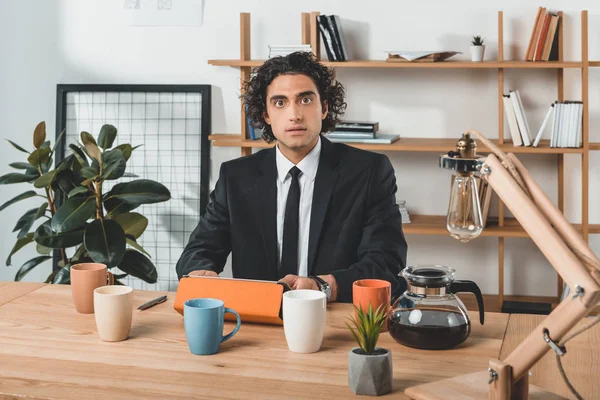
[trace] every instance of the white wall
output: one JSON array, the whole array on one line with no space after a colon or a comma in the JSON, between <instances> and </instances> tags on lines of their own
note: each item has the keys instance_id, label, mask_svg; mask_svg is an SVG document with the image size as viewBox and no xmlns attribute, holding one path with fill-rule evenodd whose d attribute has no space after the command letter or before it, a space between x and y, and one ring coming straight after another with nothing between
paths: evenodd
<instances>
[{"instance_id":1,"label":"white wall","mask_svg":"<svg viewBox=\"0 0 600 400\"><path fill-rule=\"evenodd\" d=\"M0 106L1 136L29 146L32 131L38 121L46 120L49 133L54 133L55 113L55 89L57 83L190 83L213 85L212 124L214 133L234 133L240 130L239 71L233 68L209 66L207 60L239 57L239 12L252 12L252 54L254 58L266 58L269 44L300 43L300 13L313 11L340 16L353 53L359 58L380 59L385 58L384 49L453 49L463 51L462 58L467 58L470 35L481 34L487 41L486 59L497 56L497 9L504 10L505 58L521 59L525 51L538 4L532 1L434 1L418 2L305 0L301 2L266 0L205 1L203 27L136 28L123 26L118 10L121 0L1 0L0 6ZM338 71L338 78L348 89L348 118L380 120L381 131L397 132L406 137L458 137L466 128L476 128L491 137L497 137L497 76L494 70L343 70ZM486 293L497 293L497 238L482 238L463 246L449 237L409 236L409 264L441 263L455 267L461 279L474 279ZM449 176L437 168L436 154L388 153L396 169L399 189L412 213L445 214ZM506 294L555 295L556 277L551 267L529 239L506 239ZM520 89L532 127L537 128L549 104L556 99L555 71L508 71L506 75L505 89ZM594 1L545 1L545 7L556 9L565 7L565 60L580 59L580 9L589 9L590 42L589 59L600 59L600 6ZM579 220L581 202L579 156L567 157L566 198L567 217L572 221ZM0 214L0 260L2 264L16 239L10 231L21 214L39 202L21 202ZM552 198L556 199L557 176L554 156L521 157ZM600 141L600 105L597 87L600 70L590 71L590 103L591 141ZM600 222L598 169L600 157L593 153L590 166L590 222ZM19 266L35 254L32 247L13 256L13 267L0 266L0 280L11 280ZM220 162L239 155L239 148L212 148L212 186ZM19 160L20 154L4 142L0 146L0 175L9 172L8 162ZM579 71L567 71L566 99L580 99ZM1 187L0 203L26 190L25 185ZM30 274L26 280L41 280L49 274L49 265ZM590 240L597 252L600 247L598 237L593 235Z\"/></svg>"}]
</instances>

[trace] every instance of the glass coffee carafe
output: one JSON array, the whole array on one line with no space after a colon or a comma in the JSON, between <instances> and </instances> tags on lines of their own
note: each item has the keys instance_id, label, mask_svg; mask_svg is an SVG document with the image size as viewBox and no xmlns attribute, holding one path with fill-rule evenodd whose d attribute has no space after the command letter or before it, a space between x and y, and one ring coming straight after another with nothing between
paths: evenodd
<instances>
[{"instance_id":1,"label":"glass coffee carafe","mask_svg":"<svg viewBox=\"0 0 600 400\"><path fill-rule=\"evenodd\" d=\"M407 280L408 288L394 303L388 318L388 330L391 336L399 343L406 346L423 349L446 349L454 347L466 340L470 333L471 326L468 312L462 302L455 294L459 292L469 292L475 294L478 304L481 324L484 324L484 308L483 299L479 288L474 282L454 279L455 270L449 267L438 265L419 266L407 267L402 272L402 276Z\"/></svg>"}]
</instances>

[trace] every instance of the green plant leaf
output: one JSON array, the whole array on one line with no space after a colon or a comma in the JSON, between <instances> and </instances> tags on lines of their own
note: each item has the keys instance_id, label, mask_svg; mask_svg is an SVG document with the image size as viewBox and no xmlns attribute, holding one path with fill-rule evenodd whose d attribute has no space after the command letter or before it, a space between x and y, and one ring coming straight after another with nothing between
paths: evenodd
<instances>
[{"instance_id":1,"label":"green plant leaf","mask_svg":"<svg viewBox=\"0 0 600 400\"><path fill-rule=\"evenodd\" d=\"M83 186L77 186L68 193L68 198L70 198L76 195L84 193L86 193L90 190L87 187Z\"/></svg>"},{"instance_id":2,"label":"green plant leaf","mask_svg":"<svg viewBox=\"0 0 600 400\"><path fill-rule=\"evenodd\" d=\"M33 269L40 264L45 261L52 259L52 256L38 256L24 263L21 267L17 272L15 276L15 281L19 281L25 276Z\"/></svg>"},{"instance_id":3,"label":"green plant leaf","mask_svg":"<svg viewBox=\"0 0 600 400\"><path fill-rule=\"evenodd\" d=\"M98 177L98 173L100 172L93 167L91 166L88 167L83 167L80 171L81 176L87 180L88 179L94 179Z\"/></svg>"},{"instance_id":4,"label":"green plant leaf","mask_svg":"<svg viewBox=\"0 0 600 400\"><path fill-rule=\"evenodd\" d=\"M0 184L9 184L27 182L31 182L37 179L38 176L35 176L27 174L16 173L12 172L14 173L8 173L4 175L0 176Z\"/></svg>"},{"instance_id":5,"label":"green plant leaf","mask_svg":"<svg viewBox=\"0 0 600 400\"><path fill-rule=\"evenodd\" d=\"M46 126L45 121L41 121L36 127L34 131L33 138L33 143L35 148L38 149L44 144L46 137Z\"/></svg>"},{"instance_id":6,"label":"green plant leaf","mask_svg":"<svg viewBox=\"0 0 600 400\"><path fill-rule=\"evenodd\" d=\"M19 231L17 238L21 239L27 235L35 220L36 215L39 208L29 209L25 214L23 214L17 222L13 230L13 232Z\"/></svg>"},{"instance_id":7,"label":"green plant leaf","mask_svg":"<svg viewBox=\"0 0 600 400\"><path fill-rule=\"evenodd\" d=\"M39 166L42 164L47 162L50 158L50 153L51 151L49 147L40 147L30 154L28 158L27 159L30 164L35 167Z\"/></svg>"},{"instance_id":8,"label":"green plant leaf","mask_svg":"<svg viewBox=\"0 0 600 400\"><path fill-rule=\"evenodd\" d=\"M138 178L139 176L133 173L125 172L127 173L124 173L122 177L131 178Z\"/></svg>"},{"instance_id":9,"label":"green plant leaf","mask_svg":"<svg viewBox=\"0 0 600 400\"><path fill-rule=\"evenodd\" d=\"M104 201L104 206L107 212L106 214L106 218L113 218L118 215L137 209L138 205L128 203L121 200L117 198L112 198L114 199L109 199Z\"/></svg>"},{"instance_id":10,"label":"green plant leaf","mask_svg":"<svg viewBox=\"0 0 600 400\"><path fill-rule=\"evenodd\" d=\"M69 144L69 147L73 154L73 155L81 167L89 166L89 163L85 154L81 149L81 148L74 144Z\"/></svg>"},{"instance_id":11,"label":"green plant leaf","mask_svg":"<svg viewBox=\"0 0 600 400\"><path fill-rule=\"evenodd\" d=\"M132 276L139 278L148 283L156 283L157 279L157 270L150 260L142 254L134 250L127 250L122 260L119 264L119 269L124 272Z\"/></svg>"},{"instance_id":12,"label":"green plant leaf","mask_svg":"<svg viewBox=\"0 0 600 400\"><path fill-rule=\"evenodd\" d=\"M136 205L156 203L166 201L170 199L170 192L165 186L157 182L150 180L140 179L115 185L109 193L107 193L106 200L117 198L131 204L136 204Z\"/></svg>"},{"instance_id":13,"label":"green plant leaf","mask_svg":"<svg viewBox=\"0 0 600 400\"><path fill-rule=\"evenodd\" d=\"M87 132L83 131L81 133L81 139L90 158L97 160L99 162L101 162L101 154L97 144L95 140L92 135Z\"/></svg>"},{"instance_id":14,"label":"green plant leaf","mask_svg":"<svg viewBox=\"0 0 600 400\"><path fill-rule=\"evenodd\" d=\"M45 247L56 249L73 247L83 243L83 237L84 229L71 230L63 233L54 232L51 227L51 221L46 221L37 228L33 237L33 238L37 243Z\"/></svg>"},{"instance_id":15,"label":"green plant leaf","mask_svg":"<svg viewBox=\"0 0 600 400\"><path fill-rule=\"evenodd\" d=\"M38 209L36 214L35 219L36 220L40 218L45 215L45 213L48 207L48 203L47 202L43 202Z\"/></svg>"},{"instance_id":16,"label":"green plant leaf","mask_svg":"<svg viewBox=\"0 0 600 400\"><path fill-rule=\"evenodd\" d=\"M66 131L64 128L62 132L61 132L56 140L55 144L52 149L52 154L54 154L57 147L64 136L64 135Z\"/></svg>"},{"instance_id":17,"label":"green plant leaf","mask_svg":"<svg viewBox=\"0 0 600 400\"><path fill-rule=\"evenodd\" d=\"M120 149L113 149L102 154L103 164L103 171L102 178L104 179L111 180L120 178L124 174L126 167L126 161Z\"/></svg>"},{"instance_id":18,"label":"green plant leaf","mask_svg":"<svg viewBox=\"0 0 600 400\"><path fill-rule=\"evenodd\" d=\"M33 241L34 235L33 233L28 233L25 237L18 239L9 254L6 260L6 266L8 266L12 265L12 256L22 248Z\"/></svg>"},{"instance_id":19,"label":"green plant leaf","mask_svg":"<svg viewBox=\"0 0 600 400\"><path fill-rule=\"evenodd\" d=\"M148 219L144 216L138 213L126 213L116 216L112 219L118 223L123 229L125 234L131 236L135 239L139 238L145 230L148 224Z\"/></svg>"},{"instance_id":20,"label":"green plant leaf","mask_svg":"<svg viewBox=\"0 0 600 400\"><path fill-rule=\"evenodd\" d=\"M86 223L88 219L92 218L94 214L96 205L94 196L86 197L78 196L67 199L54 215L51 222L52 230L58 233L64 232L81 227Z\"/></svg>"},{"instance_id":21,"label":"green plant leaf","mask_svg":"<svg viewBox=\"0 0 600 400\"><path fill-rule=\"evenodd\" d=\"M129 144L122 144L115 147L115 149L117 149L121 150L126 161L128 161L132 153L133 149L131 145Z\"/></svg>"},{"instance_id":22,"label":"green plant leaf","mask_svg":"<svg viewBox=\"0 0 600 400\"><path fill-rule=\"evenodd\" d=\"M71 170L67 169L58 173L56 177L53 182L52 187L55 191L60 192L61 195L67 196L68 193L76 187L77 187L81 184L82 178L76 173Z\"/></svg>"},{"instance_id":23,"label":"green plant leaf","mask_svg":"<svg viewBox=\"0 0 600 400\"><path fill-rule=\"evenodd\" d=\"M72 265L68 264L63 267L60 268L55 275L52 281L53 284L69 284L70 282L70 270L71 266Z\"/></svg>"},{"instance_id":24,"label":"green plant leaf","mask_svg":"<svg viewBox=\"0 0 600 400\"><path fill-rule=\"evenodd\" d=\"M125 233L118 223L109 219L96 219L87 225L84 234L84 245L89 255L94 262L106 264L109 268L119 265L125 253L126 243Z\"/></svg>"},{"instance_id":25,"label":"green plant leaf","mask_svg":"<svg viewBox=\"0 0 600 400\"><path fill-rule=\"evenodd\" d=\"M4 210L4 209L13 204L19 201L36 196L37 194L34 190L30 190L19 195L1 205L0 206L0 211Z\"/></svg>"},{"instance_id":26,"label":"green plant leaf","mask_svg":"<svg viewBox=\"0 0 600 400\"><path fill-rule=\"evenodd\" d=\"M15 169L21 170L25 170L26 175L39 175L38 171L28 163L22 162L13 162L15 163L10 163L9 166Z\"/></svg>"},{"instance_id":27,"label":"green plant leaf","mask_svg":"<svg viewBox=\"0 0 600 400\"><path fill-rule=\"evenodd\" d=\"M18 150L19 150L25 153L30 154L30 152L25 149L14 142L10 140L6 139L10 144Z\"/></svg>"},{"instance_id":28,"label":"green plant leaf","mask_svg":"<svg viewBox=\"0 0 600 400\"><path fill-rule=\"evenodd\" d=\"M46 173L40 177L35 181L34 182L34 187L38 188L42 188L47 187L51 185L58 171L57 169L51 171Z\"/></svg>"},{"instance_id":29,"label":"green plant leaf","mask_svg":"<svg viewBox=\"0 0 600 400\"><path fill-rule=\"evenodd\" d=\"M36 251L41 255L49 255L54 250L51 248L49 248L39 244L40 243L36 243Z\"/></svg>"},{"instance_id":30,"label":"green plant leaf","mask_svg":"<svg viewBox=\"0 0 600 400\"><path fill-rule=\"evenodd\" d=\"M130 246L142 253L143 253L150 258L151 258L150 254L139 244L134 240L128 237L126 237L126 244Z\"/></svg>"},{"instance_id":31,"label":"green plant leaf","mask_svg":"<svg viewBox=\"0 0 600 400\"><path fill-rule=\"evenodd\" d=\"M105 150L111 148L115 139L117 135L117 128L109 124L104 124L101 128L98 139L98 144L101 148Z\"/></svg>"}]
</instances>

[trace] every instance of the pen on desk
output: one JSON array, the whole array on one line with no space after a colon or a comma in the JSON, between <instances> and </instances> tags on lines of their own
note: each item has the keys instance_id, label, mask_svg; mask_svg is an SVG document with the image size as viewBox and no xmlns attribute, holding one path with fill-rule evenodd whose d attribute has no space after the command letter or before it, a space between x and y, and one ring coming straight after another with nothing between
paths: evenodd
<instances>
[{"instance_id":1,"label":"pen on desk","mask_svg":"<svg viewBox=\"0 0 600 400\"><path fill-rule=\"evenodd\" d=\"M138 310L142 311L152 307L158 304L162 303L166 301L167 297L168 296L164 295L147 302L138 307Z\"/></svg>"}]
</instances>

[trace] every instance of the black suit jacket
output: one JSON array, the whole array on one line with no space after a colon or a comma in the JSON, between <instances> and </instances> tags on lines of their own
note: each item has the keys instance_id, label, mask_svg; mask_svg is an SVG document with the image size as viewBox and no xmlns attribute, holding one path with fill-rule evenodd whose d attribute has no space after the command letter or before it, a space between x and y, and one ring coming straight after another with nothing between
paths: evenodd
<instances>
[{"instance_id":1,"label":"black suit jacket","mask_svg":"<svg viewBox=\"0 0 600 400\"><path fill-rule=\"evenodd\" d=\"M308 267L309 275L334 274L339 287L338 301L352 302L352 284L355 280L367 278L383 279L391 282L393 297L405 290L404 281L397 276L406 263L407 246L402 229L401 216L395 199L396 183L393 167L385 155L361 150L342 144L334 144L321 136L322 145L318 169L315 180L309 230ZM176 267L179 278L194 270L210 270L221 273L228 256L232 251L232 270L234 278L242 278L277 281L278 277L276 214L277 210L276 161L276 148L271 148L248 156L222 163L218 181L210 197L206 212L193 232Z\"/></svg>"}]
</instances>

